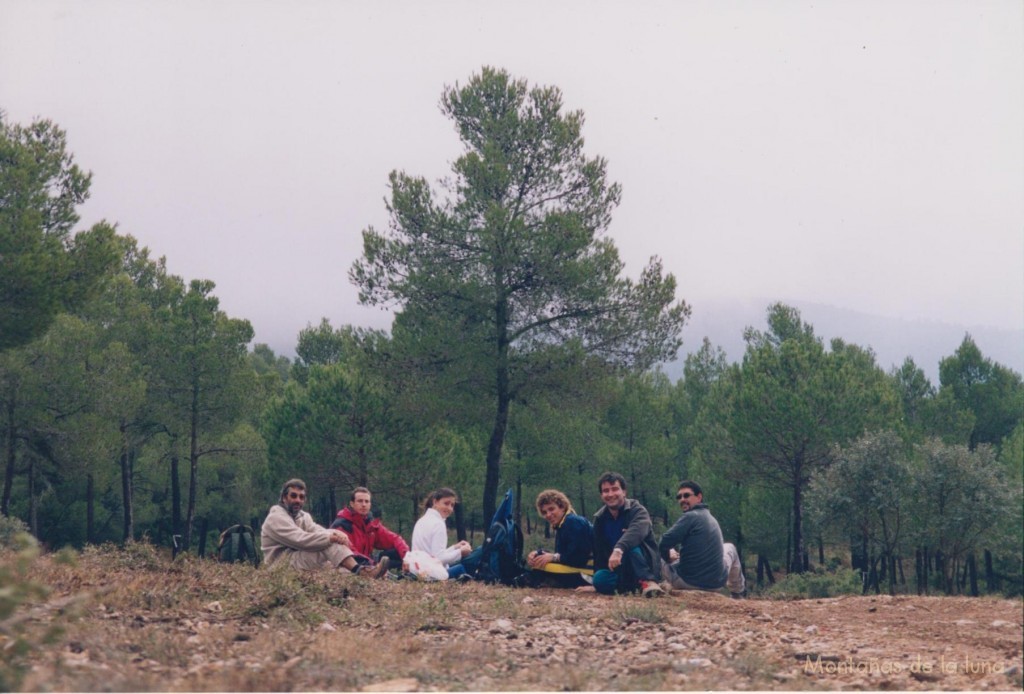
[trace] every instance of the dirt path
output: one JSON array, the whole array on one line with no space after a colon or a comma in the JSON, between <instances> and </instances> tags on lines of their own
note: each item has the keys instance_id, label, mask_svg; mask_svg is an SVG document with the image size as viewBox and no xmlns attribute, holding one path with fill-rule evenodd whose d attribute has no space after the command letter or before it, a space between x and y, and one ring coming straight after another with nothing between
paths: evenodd
<instances>
[{"instance_id":1,"label":"dirt path","mask_svg":"<svg viewBox=\"0 0 1024 694\"><path fill-rule=\"evenodd\" d=\"M874 596L794 601L734 600L711 594L675 593L658 600L578 594L552 590L528 591L493 586L372 581L332 576L311 579L219 568L187 567L174 577L160 570L111 572L109 565L103 574L56 570L48 578L57 586L50 599L102 588L102 596L90 601L82 618L65 626L62 638L30 655L21 688L28 690L81 691L502 690L871 689L1021 690L1023 617L1021 600Z\"/></svg>"}]
</instances>

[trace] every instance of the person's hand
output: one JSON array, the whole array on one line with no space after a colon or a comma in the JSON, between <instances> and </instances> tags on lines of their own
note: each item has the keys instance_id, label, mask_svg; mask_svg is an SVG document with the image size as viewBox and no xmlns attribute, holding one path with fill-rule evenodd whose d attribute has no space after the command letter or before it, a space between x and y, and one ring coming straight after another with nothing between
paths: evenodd
<instances>
[{"instance_id":1,"label":"person's hand","mask_svg":"<svg viewBox=\"0 0 1024 694\"><path fill-rule=\"evenodd\" d=\"M585 593L586 592L596 592L596 589L591 585L585 585L587 586L582 586L575 588L575 592Z\"/></svg>"},{"instance_id":2,"label":"person's hand","mask_svg":"<svg viewBox=\"0 0 1024 694\"><path fill-rule=\"evenodd\" d=\"M472 551L472 547L468 542L462 541L457 546L459 547L461 556L464 557L468 556Z\"/></svg>"},{"instance_id":3,"label":"person's hand","mask_svg":"<svg viewBox=\"0 0 1024 694\"><path fill-rule=\"evenodd\" d=\"M350 540L349 536L345 533L339 530L335 530L331 537L331 542L339 544L346 546L350 546Z\"/></svg>"},{"instance_id":4,"label":"person's hand","mask_svg":"<svg viewBox=\"0 0 1024 694\"><path fill-rule=\"evenodd\" d=\"M621 565L623 553L620 548L615 548L611 554L608 561L608 566L610 570L614 571Z\"/></svg>"},{"instance_id":5,"label":"person's hand","mask_svg":"<svg viewBox=\"0 0 1024 694\"><path fill-rule=\"evenodd\" d=\"M531 564L531 568L542 568L554 560L554 554L545 552L536 556Z\"/></svg>"},{"instance_id":6,"label":"person's hand","mask_svg":"<svg viewBox=\"0 0 1024 694\"><path fill-rule=\"evenodd\" d=\"M534 561L537 556L537 551L532 551L527 555L526 560L527 564L535 569Z\"/></svg>"},{"instance_id":7,"label":"person's hand","mask_svg":"<svg viewBox=\"0 0 1024 694\"><path fill-rule=\"evenodd\" d=\"M680 557L679 552L673 548L669 550L669 558L670 562L675 562L679 561Z\"/></svg>"}]
</instances>

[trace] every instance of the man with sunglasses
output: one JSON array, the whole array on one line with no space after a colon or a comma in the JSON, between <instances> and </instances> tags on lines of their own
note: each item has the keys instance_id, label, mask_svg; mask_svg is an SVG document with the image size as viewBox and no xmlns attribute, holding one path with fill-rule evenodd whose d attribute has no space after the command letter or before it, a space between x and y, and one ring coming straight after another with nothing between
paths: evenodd
<instances>
[{"instance_id":1,"label":"man with sunglasses","mask_svg":"<svg viewBox=\"0 0 1024 694\"><path fill-rule=\"evenodd\" d=\"M737 550L732 543L724 543L720 526L703 500L702 488L695 482L687 480L680 483L676 497L684 514L662 537L659 543L659 553L665 561L662 565L663 578L676 589L715 591L727 586L732 597L739 599L745 595L745 580Z\"/></svg>"},{"instance_id":2,"label":"man with sunglasses","mask_svg":"<svg viewBox=\"0 0 1024 694\"><path fill-rule=\"evenodd\" d=\"M344 532L325 528L317 524L308 513L302 510L307 495L305 483L297 478L285 483L281 491L280 502L271 507L262 526L261 545L265 562L268 566L285 559L295 569L310 570L325 567L332 567L372 578L384 578L389 562L385 557L374 566L359 566L350 547L350 539Z\"/></svg>"}]
</instances>

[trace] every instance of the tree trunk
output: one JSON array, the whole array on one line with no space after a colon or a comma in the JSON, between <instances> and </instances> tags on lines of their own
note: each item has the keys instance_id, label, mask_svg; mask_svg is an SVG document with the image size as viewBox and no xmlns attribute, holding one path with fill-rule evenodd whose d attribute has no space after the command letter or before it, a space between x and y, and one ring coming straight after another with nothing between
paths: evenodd
<instances>
[{"instance_id":1,"label":"tree trunk","mask_svg":"<svg viewBox=\"0 0 1024 694\"><path fill-rule=\"evenodd\" d=\"M34 455L28 455L28 500L29 504L28 511L29 529L32 536L39 539L37 506L38 506L36 490L36 460Z\"/></svg>"},{"instance_id":2,"label":"tree trunk","mask_svg":"<svg viewBox=\"0 0 1024 694\"><path fill-rule=\"evenodd\" d=\"M86 544L93 544L95 540L95 483L94 476L91 472L87 474L86 497Z\"/></svg>"},{"instance_id":3,"label":"tree trunk","mask_svg":"<svg viewBox=\"0 0 1024 694\"><path fill-rule=\"evenodd\" d=\"M498 485L500 480L500 473L502 450L508 422L509 410L509 398L507 392L499 393L496 414L487 452L485 482L483 497L483 516L486 522L493 517L496 510ZM503 382L506 392L508 388L507 375L502 371L498 377L500 389Z\"/></svg>"},{"instance_id":4,"label":"tree trunk","mask_svg":"<svg viewBox=\"0 0 1024 694\"><path fill-rule=\"evenodd\" d=\"M918 595L924 594L925 570L924 565L924 558L922 549L919 546L915 551L915 574L916 590Z\"/></svg>"},{"instance_id":5,"label":"tree trunk","mask_svg":"<svg viewBox=\"0 0 1024 694\"><path fill-rule=\"evenodd\" d=\"M195 521L195 516L197 496L199 449L198 436L199 385L194 381L192 389L192 397L190 411L189 438L189 483L186 515L184 525L183 552L190 552L192 544L192 527Z\"/></svg>"},{"instance_id":6,"label":"tree trunk","mask_svg":"<svg viewBox=\"0 0 1024 694\"><path fill-rule=\"evenodd\" d=\"M510 393L508 358L508 308L507 301L499 298L495 304L495 325L497 329L497 345L495 377L497 401L493 427L487 450L485 481L483 495L483 514L485 523L489 523L496 510L497 497L503 446L507 430L511 398ZM499 278L497 286L501 287ZM501 274L496 270L495 275Z\"/></svg>"},{"instance_id":7,"label":"tree trunk","mask_svg":"<svg viewBox=\"0 0 1024 694\"><path fill-rule=\"evenodd\" d=\"M7 441L5 474L2 499L0 503L0 512L4 517L9 516L10 501L12 494L12 488L16 465L16 439L17 429L15 423L15 404L13 394L7 405Z\"/></svg>"},{"instance_id":8,"label":"tree trunk","mask_svg":"<svg viewBox=\"0 0 1024 694\"><path fill-rule=\"evenodd\" d=\"M889 593L892 597L896 595L896 561L893 554L889 553L887 557L888 565L888 583Z\"/></svg>"},{"instance_id":9,"label":"tree trunk","mask_svg":"<svg viewBox=\"0 0 1024 694\"><path fill-rule=\"evenodd\" d=\"M205 517L199 520L199 538L198 557L205 557L208 526L208 519Z\"/></svg>"},{"instance_id":10,"label":"tree trunk","mask_svg":"<svg viewBox=\"0 0 1024 694\"><path fill-rule=\"evenodd\" d=\"M792 541L793 537L792 528L792 509L789 509L787 517L787 533L786 556L785 569L788 574L790 570L792 557Z\"/></svg>"},{"instance_id":11,"label":"tree trunk","mask_svg":"<svg viewBox=\"0 0 1024 694\"><path fill-rule=\"evenodd\" d=\"M991 594L997 592L999 588L998 580L994 570L992 554L990 550L984 550L985 573L987 592Z\"/></svg>"},{"instance_id":12,"label":"tree trunk","mask_svg":"<svg viewBox=\"0 0 1024 694\"><path fill-rule=\"evenodd\" d=\"M454 512L454 520L456 529L457 539L460 541L466 540L466 532L464 516L464 507L462 503L455 503Z\"/></svg>"},{"instance_id":13,"label":"tree trunk","mask_svg":"<svg viewBox=\"0 0 1024 694\"><path fill-rule=\"evenodd\" d=\"M967 566L969 573L970 595L973 597L978 597L979 595L976 560L975 554L972 552L967 559Z\"/></svg>"},{"instance_id":14,"label":"tree trunk","mask_svg":"<svg viewBox=\"0 0 1024 694\"><path fill-rule=\"evenodd\" d=\"M133 485L131 465L129 455L127 433L127 425L122 422L120 427L121 439L121 449L119 458L122 486L123 524L122 540L126 543L131 542L134 536L133 513Z\"/></svg>"},{"instance_id":15,"label":"tree trunk","mask_svg":"<svg viewBox=\"0 0 1024 694\"><path fill-rule=\"evenodd\" d=\"M792 568L793 572L800 573L806 571L806 550L802 524L802 488L800 470L798 466L793 487L793 545Z\"/></svg>"},{"instance_id":16,"label":"tree trunk","mask_svg":"<svg viewBox=\"0 0 1024 694\"><path fill-rule=\"evenodd\" d=\"M179 536L182 534L181 497L179 465L180 460L176 449L171 455L170 464L170 475L172 510L172 536ZM174 546L174 552L176 555L178 548L177 542L175 539Z\"/></svg>"},{"instance_id":17,"label":"tree trunk","mask_svg":"<svg viewBox=\"0 0 1024 694\"><path fill-rule=\"evenodd\" d=\"M878 569L879 562L878 558L873 557L869 560L870 566L870 570L868 576L868 587L874 590L876 594L880 594L880 581Z\"/></svg>"},{"instance_id":18,"label":"tree trunk","mask_svg":"<svg viewBox=\"0 0 1024 694\"><path fill-rule=\"evenodd\" d=\"M819 564L824 567L826 563L824 551L823 540L820 534L817 538L818 554Z\"/></svg>"}]
</instances>

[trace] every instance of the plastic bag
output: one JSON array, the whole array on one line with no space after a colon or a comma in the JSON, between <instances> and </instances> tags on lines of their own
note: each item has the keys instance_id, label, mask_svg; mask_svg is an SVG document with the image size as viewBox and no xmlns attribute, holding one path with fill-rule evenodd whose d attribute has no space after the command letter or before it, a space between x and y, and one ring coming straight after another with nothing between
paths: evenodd
<instances>
[{"instance_id":1,"label":"plastic bag","mask_svg":"<svg viewBox=\"0 0 1024 694\"><path fill-rule=\"evenodd\" d=\"M410 573L422 580L447 580L448 576L447 568L437 559L423 551L417 550L411 550L403 557L403 567Z\"/></svg>"}]
</instances>

